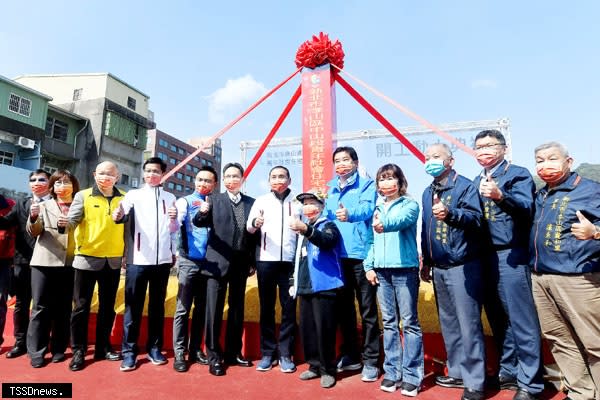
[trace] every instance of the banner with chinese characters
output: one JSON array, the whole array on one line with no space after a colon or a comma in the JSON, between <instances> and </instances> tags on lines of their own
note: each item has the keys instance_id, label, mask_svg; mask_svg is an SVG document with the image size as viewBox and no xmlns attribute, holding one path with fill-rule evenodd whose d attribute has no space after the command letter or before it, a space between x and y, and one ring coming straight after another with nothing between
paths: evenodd
<instances>
[{"instance_id":1,"label":"banner with chinese characters","mask_svg":"<svg viewBox=\"0 0 600 400\"><path fill-rule=\"evenodd\" d=\"M336 130L335 99L335 91L332 83L330 65L326 64L313 69L304 68L302 72L302 140L303 172L303 190L320 189L323 193L327 192L326 184L333 177L332 154L334 149L333 134Z\"/></svg>"}]
</instances>

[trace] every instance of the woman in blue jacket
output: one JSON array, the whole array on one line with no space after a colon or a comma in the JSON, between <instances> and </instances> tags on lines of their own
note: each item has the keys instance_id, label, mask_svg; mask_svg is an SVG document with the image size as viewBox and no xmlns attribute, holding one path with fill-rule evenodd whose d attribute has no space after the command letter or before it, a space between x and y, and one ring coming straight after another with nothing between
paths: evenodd
<instances>
[{"instance_id":1,"label":"woman in blue jacket","mask_svg":"<svg viewBox=\"0 0 600 400\"><path fill-rule=\"evenodd\" d=\"M384 197L377 204L373 220L374 242L369 251L364 266L367 278L372 285L378 285L377 295L382 315L384 331L384 350L385 358L383 367L385 374L380 386L382 391L393 392L399 386L403 395L412 397L417 395L424 373L424 359L422 333L417 312L417 307L419 292L419 264L416 240L416 232L419 213L419 207L417 202L406 196L407 182L402 170L396 164L387 164L378 169L376 180L377 191ZM402 320L404 340L400 338L399 320Z\"/></svg>"}]
</instances>

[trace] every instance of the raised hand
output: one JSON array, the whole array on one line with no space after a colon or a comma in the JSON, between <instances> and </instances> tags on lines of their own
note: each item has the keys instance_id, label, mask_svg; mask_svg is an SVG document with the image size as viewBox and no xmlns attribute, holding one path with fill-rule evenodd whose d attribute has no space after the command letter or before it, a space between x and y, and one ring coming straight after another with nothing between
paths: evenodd
<instances>
[{"instance_id":1,"label":"raised hand","mask_svg":"<svg viewBox=\"0 0 600 400\"><path fill-rule=\"evenodd\" d=\"M40 211L40 207L39 202L35 201L33 201L30 208L30 216L32 220L36 220L39 215Z\"/></svg>"},{"instance_id":2,"label":"raised hand","mask_svg":"<svg viewBox=\"0 0 600 400\"><path fill-rule=\"evenodd\" d=\"M432 210L434 216L437 220L442 221L445 219L448 214L448 208L447 208L439 197L437 193L434 193L433 197L433 201Z\"/></svg>"},{"instance_id":3,"label":"raised hand","mask_svg":"<svg viewBox=\"0 0 600 400\"><path fill-rule=\"evenodd\" d=\"M260 228L263 226L264 222L264 210L261 209L259 212L259 216L255 218L254 223L253 223L255 228Z\"/></svg>"},{"instance_id":4,"label":"raised hand","mask_svg":"<svg viewBox=\"0 0 600 400\"><path fill-rule=\"evenodd\" d=\"M290 229L291 229L295 232L303 234L307 231L307 225L303 222L302 222L298 216L290 221Z\"/></svg>"},{"instance_id":5,"label":"raised hand","mask_svg":"<svg viewBox=\"0 0 600 400\"><path fill-rule=\"evenodd\" d=\"M482 179L480 183L479 190L481 196L495 200L501 200L503 196L502 192L497 185L497 184L493 179L490 172L488 172L485 180Z\"/></svg>"},{"instance_id":6,"label":"raised hand","mask_svg":"<svg viewBox=\"0 0 600 400\"><path fill-rule=\"evenodd\" d=\"M114 210L112 215L113 221L118 222L122 220L124 216L124 210L121 202L120 201L118 207Z\"/></svg>"},{"instance_id":7,"label":"raised hand","mask_svg":"<svg viewBox=\"0 0 600 400\"><path fill-rule=\"evenodd\" d=\"M374 215L373 216L373 220L372 224L373 228L376 233L383 233L384 227L383 229L383 225L380 219L380 216L378 211L375 211Z\"/></svg>"},{"instance_id":8,"label":"raised hand","mask_svg":"<svg viewBox=\"0 0 600 400\"><path fill-rule=\"evenodd\" d=\"M344 207L343 203L339 202L339 207L336 211L336 218L341 222L347 222L348 218L348 210Z\"/></svg>"},{"instance_id":9,"label":"raised hand","mask_svg":"<svg viewBox=\"0 0 600 400\"><path fill-rule=\"evenodd\" d=\"M579 240L588 240L593 238L596 231L596 227L578 210L576 212L579 222L573 223L571 226L571 231L575 238Z\"/></svg>"},{"instance_id":10,"label":"raised hand","mask_svg":"<svg viewBox=\"0 0 600 400\"><path fill-rule=\"evenodd\" d=\"M177 217L178 212L174 201L173 204L168 208L167 213L169 217L171 220L175 220Z\"/></svg>"},{"instance_id":11,"label":"raised hand","mask_svg":"<svg viewBox=\"0 0 600 400\"><path fill-rule=\"evenodd\" d=\"M211 205L209 199L209 197L207 197L205 201L202 201L199 209L200 213L205 214L206 214L209 212Z\"/></svg>"}]
</instances>

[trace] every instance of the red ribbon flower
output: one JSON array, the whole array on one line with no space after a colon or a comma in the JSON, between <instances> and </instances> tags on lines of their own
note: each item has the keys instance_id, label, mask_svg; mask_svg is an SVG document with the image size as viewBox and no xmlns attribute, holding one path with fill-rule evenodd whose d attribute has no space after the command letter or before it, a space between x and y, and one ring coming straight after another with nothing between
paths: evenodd
<instances>
[{"instance_id":1,"label":"red ribbon flower","mask_svg":"<svg viewBox=\"0 0 600 400\"><path fill-rule=\"evenodd\" d=\"M318 36L313 35L312 40L307 41L300 45L296 54L295 64L298 68L303 67L313 68L328 63L333 64L340 68L343 68L343 64L344 54L341 42L338 40L332 43L327 34L320 32Z\"/></svg>"}]
</instances>

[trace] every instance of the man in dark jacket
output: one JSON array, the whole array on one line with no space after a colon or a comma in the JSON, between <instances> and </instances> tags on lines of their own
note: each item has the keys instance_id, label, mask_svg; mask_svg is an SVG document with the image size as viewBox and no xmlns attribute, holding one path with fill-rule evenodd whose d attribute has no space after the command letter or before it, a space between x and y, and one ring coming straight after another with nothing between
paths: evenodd
<instances>
[{"instance_id":1,"label":"man in dark jacket","mask_svg":"<svg viewBox=\"0 0 600 400\"><path fill-rule=\"evenodd\" d=\"M475 151L478 162L484 169L473 181L474 185L479 188L487 229L490 234L492 250L484 263L484 308L495 338L500 358L498 380L500 389L519 389L514 399L523 400L535 398L543 389L540 335L531 333L539 332L539 326L531 289L531 276L528 265L528 238L533 216L533 200L535 185L528 170L505 161L506 144L504 136L498 130L487 130L479 133L475 139ZM493 306L500 300L500 307Z\"/></svg>"},{"instance_id":2,"label":"man in dark jacket","mask_svg":"<svg viewBox=\"0 0 600 400\"><path fill-rule=\"evenodd\" d=\"M211 368L210 372L214 375L221 375L225 373L224 368L219 364L222 356L227 364L251 367L252 363L242 355L242 341L245 295L247 277L255 272L255 251L257 243L257 235L248 233L245 227L254 199L240 192L244 169L239 163L228 163L223 169L223 180L227 191L209 196L210 207L207 212L198 212L194 219L194 225L209 228L206 256L207 273L210 273L213 284L207 288L207 328L206 341ZM219 341L227 286L229 286L228 304L229 308L224 352L221 351Z\"/></svg>"},{"instance_id":3,"label":"man in dark jacket","mask_svg":"<svg viewBox=\"0 0 600 400\"><path fill-rule=\"evenodd\" d=\"M423 260L422 278L428 282L431 269L433 268L433 278L440 323L447 354L448 376L437 376L436 382L439 386L464 388L462 400L480 400L484 399L485 366L484 343L481 320L481 308L482 296L480 259L482 255L481 241L482 215L478 192L470 180L457 174L453 169L454 161L450 148L444 144L436 144L429 147L425 153L426 160L425 171L435 178L431 185L425 189L422 199L423 214L421 243Z\"/></svg>"},{"instance_id":4,"label":"man in dark jacket","mask_svg":"<svg viewBox=\"0 0 600 400\"><path fill-rule=\"evenodd\" d=\"M547 339L554 358L564 377L563 381L568 391L567 398L576 399L597 399L600 394L600 316L598 308L600 302L600 183L583 178L571 170L573 160L564 146L556 142L550 142L539 146L535 149L536 173L547 184L537 192L534 221L529 242L531 259L533 295L543 336Z\"/></svg>"},{"instance_id":5,"label":"man in dark jacket","mask_svg":"<svg viewBox=\"0 0 600 400\"><path fill-rule=\"evenodd\" d=\"M29 262L32 254L35 241L26 231L26 224L30 214L31 204L41 202L51 198L48 186L50 175L41 168L30 173L29 178L29 184L32 196L19 200L9 213L0 218L0 229L11 227L16 227L16 238L14 260L11 279L12 285L16 299L15 307L13 313L13 319L15 343L12 349L6 354L6 358L15 358L27 353L26 339L29 320L31 297L31 283Z\"/></svg>"}]
</instances>

